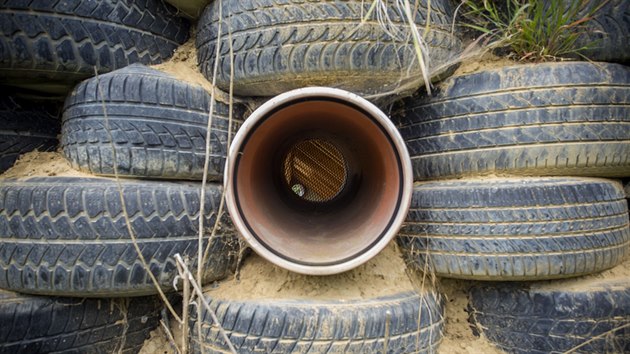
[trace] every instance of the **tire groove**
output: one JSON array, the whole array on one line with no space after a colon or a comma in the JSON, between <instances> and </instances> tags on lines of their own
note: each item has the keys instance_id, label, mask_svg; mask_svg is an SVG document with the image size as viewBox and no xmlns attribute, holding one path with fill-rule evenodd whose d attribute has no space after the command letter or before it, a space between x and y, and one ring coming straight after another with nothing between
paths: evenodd
<instances>
[{"instance_id":1,"label":"tire groove","mask_svg":"<svg viewBox=\"0 0 630 354\"><path fill-rule=\"evenodd\" d=\"M347 71L357 73L359 80L355 82L344 75L343 87L355 92L362 90L378 90L378 87L363 87L366 80L374 81L372 67L366 66L369 54L379 58L379 53L387 49L382 43L394 40L372 21L366 25L378 32L363 28L352 33L352 39L342 35L350 31L341 29L346 28L354 28L361 18L359 9L366 10L370 5L357 1L342 3L325 2L289 4L290 12L264 5L271 5L271 1L256 2L257 6L243 6L235 1L232 7L225 6L222 13L218 14L218 5L212 3L200 20L197 37L198 58L202 73L208 78L212 77L213 58L218 49L212 43L218 36L218 18L230 16L235 19L231 28L236 50L235 90L242 95L271 95L294 88L304 86L305 76L317 72ZM436 52L436 59L452 54L460 45L459 41L446 32L432 31L431 36L448 37L447 52ZM322 66L323 58L340 51L342 44L338 43L337 36L341 36L344 44L355 42L355 46L346 53L343 58L333 58L328 65ZM229 75L222 64L216 85L225 89L229 84ZM365 44L366 55L356 56L354 53L359 43ZM276 51L268 50L272 45L261 45L277 38ZM379 80L379 84L389 85L393 79L390 75ZM364 62L358 66L352 60L354 55ZM251 67L244 65L247 60L259 62ZM279 61L287 61L287 67L280 69ZM226 54L220 54L219 61L224 62ZM443 43L447 40L436 40L429 43ZM337 80L328 86L340 84ZM421 16L416 16L416 21L421 21ZM399 16L399 22L403 22L403 17ZM310 62L309 58L318 58ZM422 11L426 11L421 5Z\"/></svg>"}]
</instances>

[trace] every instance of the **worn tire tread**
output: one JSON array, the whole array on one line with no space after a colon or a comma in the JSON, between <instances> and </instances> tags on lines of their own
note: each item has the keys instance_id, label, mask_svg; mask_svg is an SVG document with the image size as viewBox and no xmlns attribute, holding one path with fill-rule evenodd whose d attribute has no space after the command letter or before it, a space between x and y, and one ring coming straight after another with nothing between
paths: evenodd
<instances>
[{"instance_id":1,"label":"worn tire tread","mask_svg":"<svg viewBox=\"0 0 630 354\"><path fill-rule=\"evenodd\" d=\"M137 353L143 345L152 330L157 327L159 319L160 301L156 298L122 299L95 299L40 297L26 295L0 290L0 354L30 353L55 353L80 352L111 353L121 348L121 353Z\"/></svg>"},{"instance_id":2,"label":"worn tire tread","mask_svg":"<svg viewBox=\"0 0 630 354\"><path fill-rule=\"evenodd\" d=\"M224 300L208 297L211 309L215 311L223 328L239 353L269 352L278 353L335 353L344 352L367 353L382 353L386 335L388 352L421 353L434 352L442 336L444 321L443 298L436 293L428 292L423 296L414 292L406 292L389 296L360 300L335 301L331 300ZM223 353L228 348L220 336L216 326L212 326L212 320L205 308L202 315L201 326L203 342L200 347L197 334L197 320L194 314L191 319L192 339L194 352L200 352L202 346L206 353ZM384 334L389 320L389 335Z\"/></svg>"},{"instance_id":3,"label":"worn tire tread","mask_svg":"<svg viewBox=\"0 0 630 354\"><path fill-rule=\"evenodd\" d=\"M79 0L57 1L25 0L1 0L0 5L0 34L0 80L9 84L22 85L26 82L37 83L36 88L43 83L49 84L57 82L62 85L71 85L83 79L94 75L94 67L102 74L133 63L156 64L170 57L176 48L188 39L189 22L174 16L175 10L156 0L108 0L91 3Z\"/></svg>"},{"instance_id":4,"label":"worn tire tread","mask_svg":"<svg viewBox=\"0 0 630 354\"><path fill-rule=\"evenodd\" d=\"M66 101L64 109L61 145L64 154L74 168L90 173L103 176L121 175L131 177L200 180L203 175L208 120L212 97L201 87L188 84L159 71L138 64L82 82L78 85ZM209 180L222 180L228 147L229 106L215 100L213 106L208 173ZM233 120L232 136L240 125L241 110L236 109Z\"/></svg>"},{"instance_id":5,"label":"worn tire tread","mask_svg":"<svg viewBox=\"0 0 630 354\"><path fill-rule=\"evenodd\" d=\"M598 61L626 63L630 63L630 3L623 0L611 0L607 2L595 13L593 18L584 25L583 33L577 41L576 46L581 47L589 45L594 46L581 53L591 60ZM581 14L585 15L594 6L600 2L592 1Z\"/></svg>"},{"instance_id":6,"label":"worn tire tread","mask_svg":"<svg viewBox=\"0 0 630 354\"><path fill-rule=\"evenodd\" d=\"M630 325L630 286L627 280L622 278L603 279L577 279L571 282L562 282L539 287L527 284L476 285L470 290L468 311L473 328L507 353L526 354L563 353L580 346L574 353L624 353L630 351L630 330L624 327Z\"/></svg>"},{"instance_id":7,"label":"worn tire tread","mask_svg":"<svg viewBox=\"0 0 630 354\"><path fill-rule=\"evenodd\" d=\"M10 168L20 155L34 150L49 151L56 149L58 142L57 136L60 130L60 108L55 104L28 101L9 96L0 97L0 174Z\"/></svg>"},{"instance_id":8,"label":"worn tire tread","mask_svg":"<svg viewBox=\"0 0 630 354\"><path fill-rule=\"evenodd\" d=\"M412 157L415 178L419 180L490 174L530 175L534 176L553 175L623 177L630 175L630 68L616 64L575 62L571 63L552 63L506 67L455 77L448 79L440 92L431 97L413 98L406 101L405 108L395 119Z\"/></svg>"},{"instance_id":9,"label":"worn tire tread","mask_svg":"<svg viewBox=\"0 0 630 354\"><path fill-rule=\"evenodd\" d=\"M117 184L114 180L99 178L39 177L23 180L3 180L0 184L0 288L26 293L71 296L137 296L153 294L157 291L147 273L128 233ZM122 180L121 186L127 212L136 241L152 272L165 290L171 289L177 272L174 255L178 253L185 259L196 260L200 195L200 186L196 184L128 181ZM221 279L233 271L239 247L238 240L227 219L222 221L222 227L211 241L209 257L205 265L204 282ZM214 225L222 188L209 183L206 190L204 211L206 215L205 224L208 228ZM204 250L208 242L207 236L204 240Z\"/></svg>"},{"instance_id":10,"label":"worn tire tread","mask_svg":"<svg viewBox=\"0 0 630 354\"><path fill-rule=\"evenodd\" d=\"M422 268L427 258L431 267L438 276L478 280L536 280L569 277L601 271L619 264L630 254L630 224L624 192L619 183L602 179L564 178L549 178L441 181L418 183L414 189L412 205L405 224L396 238L406 256Z\"/></svg>"},{"instance_id":11,"label":"worn tire tread","mask_svg":"<svg viewBox=\"0 0 630 354\"><path fill-rule=\"evenodd\" d=\"M268 0L223 1L222 13L218 1L210 4L200 18L197 36L198 62L203 74L211 80L217 49L217 38L219 34L219 15L223 16L217 85L226 91L230 86L230 51L228 39L231 35L234 54L234 92L240 95L259 96L270 96L307 85L333 86L368 95L394 89L401 83L399 78L408 78L407 68L412 67L413 76L419 73L412 44L399 38L393 38L385 32L375 20L369 21L350 35L367 12L370 4L356 0L307 2L295 0L286 1ZM431 59L434 63L443 64L454 57L460 46L460 40L450 34L451 10L448 1L431 1L431 30L426 40L431 49ZM405 32L406 20L390 5L387 10L397 30ZM416 23L426 24L427 6L423 1L416 16ZM227 24L228 18L231 24L229 33Z\"/></svg>"}]
</instances>

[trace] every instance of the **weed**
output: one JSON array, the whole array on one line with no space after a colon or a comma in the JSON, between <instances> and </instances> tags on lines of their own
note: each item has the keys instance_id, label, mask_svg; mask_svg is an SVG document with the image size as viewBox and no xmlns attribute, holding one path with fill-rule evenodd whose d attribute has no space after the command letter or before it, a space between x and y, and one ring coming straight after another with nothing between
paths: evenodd
<instances>
[{"instance_id":1,"label":"weed","mask_svg":"<svg viewBox=\"0 0 630 354\"><path fill-rule=\"evenodd\" d=\"M465 22L464 26L479 32L486 38L486 45L492 49L502 52L507 52L509 56L522 61L554 61L569 58L581 57L585 58L582 52L595 47L596 43L592 41L582 45L579 40L586 32L585 25L608 0L579 0L575 1L561 0L508 0L502 1L480 0L463 0Z\"/></svg>"},{"instance_id":2,"label":"weed","mask_svg":"<svg viewBox=\"0 0 630 354\"><path fill-rule=\"evenodd\" d=\"M412 42L416 56L417 63L420 69L420 75L428 93L431 93L431 75L429 57L429 48L425 40L426 35L431 29L430 22L431 0L426 0L427 14L427 20L422 35L415 21L415 17L419 10L420 1L416 0L413 4L408 0L368 0L371 1L369 9L364 15L361 24L362 25L374 16L384 32L390 36L399 40ZM388 16L388 8L393 8L404 19L406 26L401 28ZM383 93L383 95L390 95L404 92L409 89L404 85L390 92Z\"/></svg>"}]
</instances>

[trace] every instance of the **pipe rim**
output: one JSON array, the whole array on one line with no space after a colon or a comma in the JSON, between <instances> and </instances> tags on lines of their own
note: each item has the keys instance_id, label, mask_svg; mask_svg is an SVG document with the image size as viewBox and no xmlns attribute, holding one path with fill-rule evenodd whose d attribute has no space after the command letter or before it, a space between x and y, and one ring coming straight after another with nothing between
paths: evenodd
<instances>
[{"instance_id":1,"label":"pipe rim","mask_svg":"<svg viewBox=\"0 0 630 354\"><path fill-rule=\"evenodd\" d=\"M224 176L224 185L226 204L231 218L237 230L245 239L251 248L260 256L280 267L298 273L310 275L329 275L341 273L360 266L381 252L397 234L407 215L411 202L413 187L413 175L410 157L405 143L398 130L388 116L372 103L353 93L344 90L326 87L310 87L292 90L272 98L257 109L247 118L235 136L229 149ZM351 103L367 112L387 135L391 142L400 161L401 177L401 189L399 209L397 214L391 219L391 225L373 245L355 257L338 263L325 265L312 265L296 263L282 257L271 251L254 236L250 232L246 222L239 211L233 186L233 181L238 159L234 158L239 151L253 129L271 112L278 107L310 98L318 97L329 98Z\"/></svg>"}]
</instances>

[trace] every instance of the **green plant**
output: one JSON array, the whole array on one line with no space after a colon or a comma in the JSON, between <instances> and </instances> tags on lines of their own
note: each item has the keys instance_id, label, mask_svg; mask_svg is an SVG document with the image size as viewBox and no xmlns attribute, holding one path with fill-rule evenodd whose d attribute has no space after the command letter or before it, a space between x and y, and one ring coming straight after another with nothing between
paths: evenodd
<instances>
[{"instance_id":1,"label":"green plant","mask_svg":"<svg viewBox=\"0 0 630 354\"><path fill-rule=\"evenodd\" d=\"M464 26L480 32L485 39L485 44L491 49L508 51L510 55L516 59L526 61L547 61L579 56L584 57L581 53L585 50L593 48L597 43L591 42L581 45L577 42L586 30L585 25L608 0L508 0L502 1L480 0L463 0L464 16L468 22Z\"/></svg>"}]
</instances>

